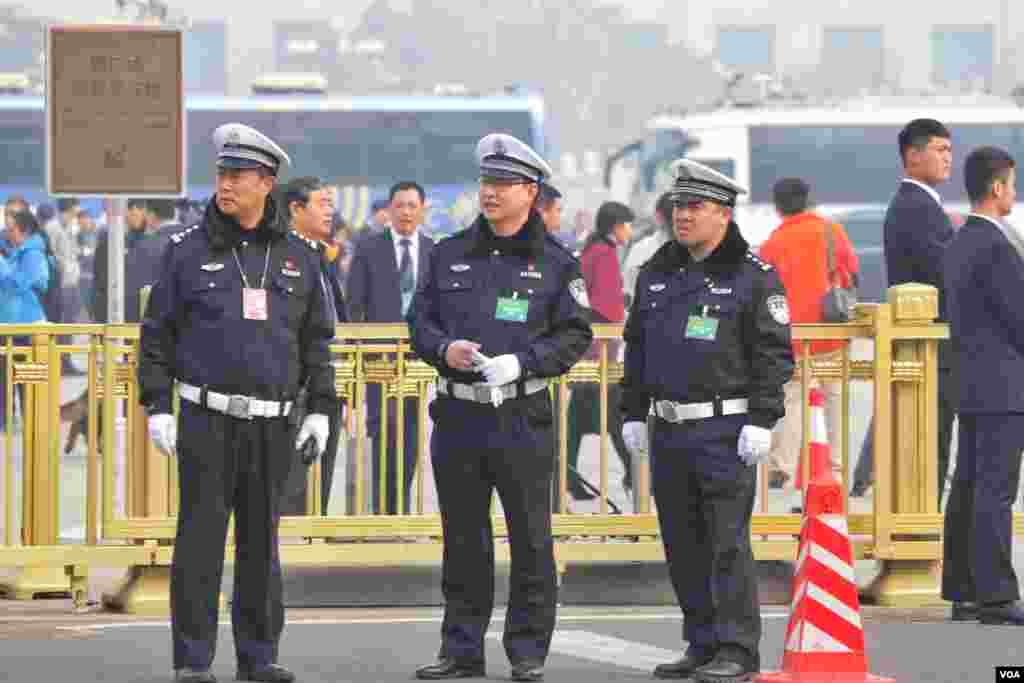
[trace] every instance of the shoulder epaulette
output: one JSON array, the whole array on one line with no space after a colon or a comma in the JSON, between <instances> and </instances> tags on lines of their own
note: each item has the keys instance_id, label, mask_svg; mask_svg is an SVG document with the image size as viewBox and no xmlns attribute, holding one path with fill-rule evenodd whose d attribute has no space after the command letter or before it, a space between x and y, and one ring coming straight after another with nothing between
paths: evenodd
<instances>
[{"instance_id":1,"label":"shoulder epaulette","mask_svg":"<svg viewBox=\"0 0 1024 683\"><path fill-rule=\"evenodd\" d=\"M188 235L198 229L202 224L198 223L190 227L179 232L174 233L169 236L173 244L180 245Z\"/></svg>"},{"instance_id":2,"label":"shoulder epaulette","mask_svg":"<svg viewBox=\"0 0 1024 683\"><path fill-rule=\"evenodd\" d=\"M773 270L773 266L770 264L762 260L755 254L751 251L746 251L746 259L761 270L764 271L769 271Z\"/></svg>"},{"instance_id":3,"label":"shoulder epaulette","mask_svg":"<svg viewBox=\"0 0 1024 683\"><path fill-rule=\"evenodd\" d=\"M307 237L293 230L289 234L299 241L303 243L315 252L319 252L320 246L318 242Z\"/></svg>"},{"instance_id":4,"label":"shoulder epaulette","mask_svg":"<svg viewBox=\"0 0 1024 683\"><path fill-rule=\"evenodd\" d=\"M556 245L560 250L573 258L578 260L579 257L577 253L573 252L566 244L554 236L550 233L545 232L545 242L547 242Z\"/></svg>"}]
</instances>

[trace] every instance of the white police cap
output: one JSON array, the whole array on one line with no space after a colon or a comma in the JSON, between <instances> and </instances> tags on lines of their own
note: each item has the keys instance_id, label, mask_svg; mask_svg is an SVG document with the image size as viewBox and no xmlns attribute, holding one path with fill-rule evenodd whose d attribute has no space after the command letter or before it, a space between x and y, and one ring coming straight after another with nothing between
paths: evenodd
<instances>
[{"instance_id":1,"label":"white police cap","mask_svg":"<svg viewBox=\"0 0 1024 683\"><path fill-rule=\"evenodd\" d=\"M219 126L213 133L213 141L217 151L217 167L241 169L264 167L276 175L291 163L288 155L275 143L257 130L240 123L230 123Z\"/></svg>"},{"instance_id":2,"label":"white police cap","mask_svg":"<svg viewBox=\"0 0 1024 683\"><path fill-rule=\"evenodd\" d=\"M515 179L541 182L552 175L551 167L529 146L513 136L502 133L495 133L486 136L479 141L476 150L476 154L482 177L513 180Z\"/></svg>"},{"instance_id":3,"label":"white police cap","mask_svg":"<svg viewBox=\"0 0 1024 683\"><path fill-rule=\"evenodd\" d=\"M676 179L673 189L673 197L676 201L697 200L711 200L727 206L734 206L737 194L746 194L748 190L725 175L696 161L684 158L676 161L671 166L671 170Z\"/></svg>"}]
</instances>

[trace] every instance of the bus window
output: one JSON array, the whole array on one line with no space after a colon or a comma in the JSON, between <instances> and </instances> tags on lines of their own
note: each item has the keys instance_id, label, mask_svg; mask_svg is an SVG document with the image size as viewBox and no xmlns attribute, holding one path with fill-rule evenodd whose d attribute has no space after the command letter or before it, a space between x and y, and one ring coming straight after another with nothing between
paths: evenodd
<instances>
[{"instance_id":1,"label":"bus window","mask_svg":"<svg viewBox=\"0 0 1024 683\"><path fill-rule=\"evenodd\" d=\"M3 172L4 184L16 185L45 186L45 156L41 151L46 149L45 142L45 132L41 113L27 112L23 114L8 113L5 118L4 125L0 126L0 156L4 161L4 168Z\"/></svg>"},{"instance_id":2,"label":"bus window","mask_svg":"<svg viewBox=\"0 0 1024 683\"><path fill-rule=\"evenodd\" d=\"M751 177L751 202L756 203L772 203L771 191L776 180L789 176L803 177L810 185L812 198L818 204L886 203L891 197L897 184L903 176L897 140L901 125L844 125L840 126L752 126L750 131ZM951 178L939 188L945 201L967 201L962 172L962 161L971 150L984 144L1004 147L1015 158L1024 158L1024 124L1015 123L967 124L946 123L952 134L954 161Z\"/></svg>"},{"instance_id":3,"label":"bus window","mask_svg":"<svg viewBox=\"0 0 1024 683\"><path fill-rule=\"evenodd\" d=\"M857 203L887 200L893 193L895 184L902 175L897 146L898 126L751 126L750 133L751 174L751 202L771 204L773 184L782 177L801 177L809 183L813 200L817 203Z\"/></svg>"}]
</instances>

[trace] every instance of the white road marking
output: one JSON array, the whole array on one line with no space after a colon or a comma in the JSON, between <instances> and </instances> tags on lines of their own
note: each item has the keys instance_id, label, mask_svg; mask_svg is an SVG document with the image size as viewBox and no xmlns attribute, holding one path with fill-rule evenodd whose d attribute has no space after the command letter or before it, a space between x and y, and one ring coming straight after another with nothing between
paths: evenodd
<instances>
[{"instance_id":1,"label":"white road marking","mask_svg":"<svg viewBox=\"0 0 1024 683\"><path fill-rule=\"evenodd\" d=\"M392 625L415 624L440 624L443 618L439 615L423 617L309 618L286 619L286 625L291 626L326 625ZM682 616L677 611L672 612L629 614L604 613L563 615L558 617L559 623L586 622L627 622L682 621ZM59 626L57 630L80 631L97 631L136 628L149 628L158 627L169 628L171 622L167 621L138 621L114 622L65 626ZM783 619L789 616L788 611L762 612L762 619ZM496 612L492 618L492 623L502 623L504 619L504 612ZM230 626L230 620L220 620L219 626Z\"/></svg>"},{"instance_id":2,"label":"white road marking","mask_svg":"<svg viewBox=\"0 0 1024 683\"><path fill-rule=\"evenodd\" d=\"M614 666L650 672L658 665L678 659L687 645L683 642L678 650L670 650L635 641L631 641L587 631L567 630L556 630L552 639L550 652L593 661ZM487 638L500 640L501 633L490 633Z\"/></svg>"}]
</instances>

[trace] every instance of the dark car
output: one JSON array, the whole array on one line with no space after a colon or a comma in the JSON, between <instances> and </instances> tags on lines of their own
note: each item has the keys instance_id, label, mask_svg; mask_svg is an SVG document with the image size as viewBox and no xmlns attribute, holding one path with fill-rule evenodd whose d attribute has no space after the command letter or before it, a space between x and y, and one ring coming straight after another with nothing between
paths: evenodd
<instances>
[{"instance_id":1,"label":"dark car","mask_svg":"<svg viewBox=\"0 0 1024 683\"><path fill-rule=\"evenodd\" d=\"M887 277L884 254L883 229L886 206L881 206L840 212L830 217L833 221L843 226L859 259L860 271L858 279L858 299L862 302L881 303L885 301L887 286ZM948 212L954 227L963 223L963 216L955 212Z\"/></svg>"}]
</instances>

